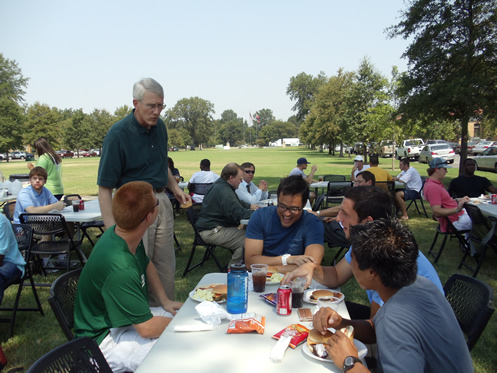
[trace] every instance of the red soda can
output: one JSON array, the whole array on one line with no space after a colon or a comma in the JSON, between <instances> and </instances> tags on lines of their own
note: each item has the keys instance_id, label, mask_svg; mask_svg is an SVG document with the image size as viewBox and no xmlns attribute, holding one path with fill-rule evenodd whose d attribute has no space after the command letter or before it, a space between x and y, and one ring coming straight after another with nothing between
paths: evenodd
<instances>
[{"instance_id":1,"label":"red soda can","mask_svg":"<svg viewBox=\"0 0 497 373\"><path fill-rule=\"evenodd\" d=\"M497 204L497 194L492 194L491 197L491 203L493 204Z\"/></svg>"},{"instance_id":2,"label":"red soda can","mask_svg":"<svg viewBox=\"0 0 497 373\"><path fill-rule=\"evenodd\" d=\"M79 204L79 208L80 210L84 210L85 209L84 204L84 200L80 200Z\"/></svg>"},{"instance_id":3,"label":"red soda can","mask_svg":"<svg viewBox=\"0 0 497 373\"><path fill-rule=\"evenodd\" d=\"M276 310L278 315L286 316L291 314L292 310L292 291L290 287L286 285L283 285L278 288L277 293L277 306Z\"/></svg>"}]
</instances>

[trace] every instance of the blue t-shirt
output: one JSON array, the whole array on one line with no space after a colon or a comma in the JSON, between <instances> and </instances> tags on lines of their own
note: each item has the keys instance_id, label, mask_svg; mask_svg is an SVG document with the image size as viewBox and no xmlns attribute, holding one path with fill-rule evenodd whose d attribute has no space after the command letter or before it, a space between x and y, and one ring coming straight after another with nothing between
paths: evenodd
<instances>
[{"instance_id":1,"label":"blue t-shirt","mask_svg":"<svg viewBox=\"0 0 497 373\"><path fill-rule=\"evenodd\" d=\"M417 265L418 269L417 274L426 278L430 280L435 284L442 294L444 294L443 287L438 275L435 269L431 263L424 255L420 250L417 260ZM370 302L374 302L381 306L385 303L383 301L377 292L373 290L367 290L368 297ZM350 265L352 259L351 254L352 249L350 248L348 252L344 255L346 260Z\"/></svg>"},{"instance_id":2,"label":"blue t-shirt","mask_svg":"<svg viewBox=\"0 0 497 373\"><path fill-rule=\"evenodd\" d=\"M24 275L24 270L26 263L22 256L20 250L19 252L17 241L14 234L10 221L2 214L0 214L0 255L4 255L4 262L8 262L14 264Z\"/></svg>"},{"instance_id":3,"label":"blue t-shirt","mask_svg":"<svg viewBox=\"0 0 497 373\"><path fill-rule=\"evenodd\" d=\"M303 255L307 246L314 244L319 244L324 246L324 230L323 225L317 217L304 210L300 219L289 227L283 227L277 212L277 206L269 206L255 211L250 218L246 233L246 237L250 239L263 240L264 242L262 255L267 256L278 256L286 254L297 255Z\"/></svg>"},{"instance_id":4,"label":"blue t-shirt","mask_svg":"<svg viewBox=\"0 0 497 373\"><path fill-rule=\"evenodd\" d=\"M43 187L41 193L37 193L30 185L21 190L17 197L14 215L14 223L20 223L19 219L19 215L26 212L26 208L31 206L36 207L44 206L58 202L58 201L53 195L47 188Z\"/></svg>"}]
</instances>

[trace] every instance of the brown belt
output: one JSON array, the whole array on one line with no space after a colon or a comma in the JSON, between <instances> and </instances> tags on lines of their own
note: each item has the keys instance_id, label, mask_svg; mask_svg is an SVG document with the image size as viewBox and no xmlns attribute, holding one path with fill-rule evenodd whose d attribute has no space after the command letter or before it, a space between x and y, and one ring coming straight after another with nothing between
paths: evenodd
<instances>
[{"instance_id":1,"label":"brown belt","mask_svg":"<svg viewBox=\"0 0 497 373\"><path fill-rule=\"evenodd\" d=\"M166 188L162 187L164 188L159 188L155 189L156 194L157 193L161 193L164 192Z\"/></svg>"}]
</instances>

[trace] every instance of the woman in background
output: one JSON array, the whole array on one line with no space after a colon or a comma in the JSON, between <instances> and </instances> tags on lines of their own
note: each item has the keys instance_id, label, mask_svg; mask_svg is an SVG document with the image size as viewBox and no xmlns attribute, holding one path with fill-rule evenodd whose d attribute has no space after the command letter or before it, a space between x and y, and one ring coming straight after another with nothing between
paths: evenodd
<instances>
[{"instance_id":1,"label":"woman in background","mask_svg":"<svg viewBox=\"0 0 497 373\"><path fill-rule=\"evenodd\" d=\"M56 153L45 138L40 138L34 142L33 146L39 156L36 165L42 167L47 171L48 177L45 187L50 190L55 197L59 200L61 199L64 193L62 181L62 171L61 164L62 160L61 156ZM29 169L31 169L35 166L31 163L26 164Z\"/></svg>"}]
</instances>

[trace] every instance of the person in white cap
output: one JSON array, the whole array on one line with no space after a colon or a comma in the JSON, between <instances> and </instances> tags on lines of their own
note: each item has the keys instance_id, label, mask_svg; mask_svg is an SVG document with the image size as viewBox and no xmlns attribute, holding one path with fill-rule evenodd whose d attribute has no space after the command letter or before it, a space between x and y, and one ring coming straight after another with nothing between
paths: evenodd
<instances>
[{"instance_id":1,"label":"person in white cap","mask_svg":"<svg viewBox=\"0 0 497 373\"><path fill-rule=\"evenodd\" d=\"M371 167L368 165L364 165L364 160L362 156L361 155L357 155L354 160L354 165L352 169L351 176L351 180L352 182L356 181L357 174Z\"/></svg>"}]
</instances>

